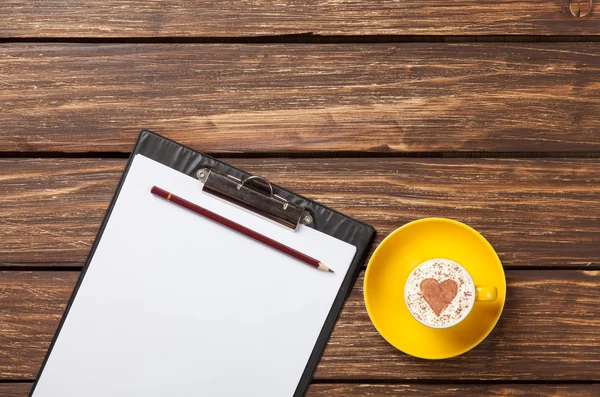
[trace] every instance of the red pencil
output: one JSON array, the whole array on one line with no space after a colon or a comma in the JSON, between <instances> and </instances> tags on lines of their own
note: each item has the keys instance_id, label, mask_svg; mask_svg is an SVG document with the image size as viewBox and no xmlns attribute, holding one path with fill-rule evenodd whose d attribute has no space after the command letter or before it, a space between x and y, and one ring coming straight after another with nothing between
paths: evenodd
<instances>
[{"instance_id":1,"label":"red pencil","mask_svg":"<svg viewBox=\"0 0 600 397\"><path fill-rule=\"evenodd\" d=\"M156 186L152 186L151 193L158 196L214 221L220 224L265 244L275 249L310 265L321 271L334 272L318 260L255 231L191 202L162 189Z\"/></svg>"}]
</instances>

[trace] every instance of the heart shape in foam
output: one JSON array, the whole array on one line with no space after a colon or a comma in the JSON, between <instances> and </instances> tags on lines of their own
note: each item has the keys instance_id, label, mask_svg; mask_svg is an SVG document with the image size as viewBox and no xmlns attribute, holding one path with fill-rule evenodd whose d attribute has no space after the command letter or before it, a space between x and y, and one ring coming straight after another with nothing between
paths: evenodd
<instances>
[{"instance_id":1,"label":"heart shape in foam","mask_svg":"<svg viewBox=\"0 0 600 397\"><path fill-rule=\"evenodd\" d=\"M456 296L458 292L458 284L453 280L446 280L441 283L432 278L427 278L422 281L420 285L420 289L425 299L436 315L439 316L442 312L452 301Z\"/></svg>"}]
</instances>

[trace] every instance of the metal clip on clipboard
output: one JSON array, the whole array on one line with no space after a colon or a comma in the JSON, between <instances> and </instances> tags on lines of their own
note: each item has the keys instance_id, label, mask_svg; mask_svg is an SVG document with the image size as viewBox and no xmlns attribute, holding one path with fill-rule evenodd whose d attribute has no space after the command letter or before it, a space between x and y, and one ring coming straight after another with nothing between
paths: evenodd
<instances>
[{"instance_id":1,"label":"metal clip on clipboard","mask_svg":"<svg viewBox=\"0 0 600 397\"><path fill-rule=\"evenodd\" d=\"M222 174L208 168L202 168L196 172L197 178L204 183L203 191L235 204L281 224L291 229L295 230L299 224L309 225L313 223L313 218L304 208L291 203L275 193L271 184L267 179L259 176L250 176L244 179L240 179L230 175Z\"/></svg>"}]
</instances>

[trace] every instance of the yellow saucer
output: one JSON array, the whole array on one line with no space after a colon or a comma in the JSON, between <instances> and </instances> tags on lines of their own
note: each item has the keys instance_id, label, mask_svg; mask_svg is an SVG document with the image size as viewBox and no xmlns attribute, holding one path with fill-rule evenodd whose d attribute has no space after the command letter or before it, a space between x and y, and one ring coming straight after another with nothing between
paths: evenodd
<instances>
[{"instance_id":1,"label":"yellow saucer","mask_svg":"<svg viewBox=\"0 0 600 397\"><path fill-rule=\"evenodd\" d=\"M376 249L369 262L364 281L364 296L368 313L377 330L391 345L408 354L425 359L442 359L457 356L475 347L492 331L500 316L505 302L506 286L504 271L497 254L485 238L472 228L457 221L441 218L426 218L409 223L392 232ZM412 317L406 306L404 298L404 285L411 271L418 265L425 261L434 258L447 258L460 264L471 274L476 286L496 287L498 292L497 300L492 302L476 302L470 314L460 323L452 327L444 329L433 329L422 324Z\"/></svg>"}]
</instances>

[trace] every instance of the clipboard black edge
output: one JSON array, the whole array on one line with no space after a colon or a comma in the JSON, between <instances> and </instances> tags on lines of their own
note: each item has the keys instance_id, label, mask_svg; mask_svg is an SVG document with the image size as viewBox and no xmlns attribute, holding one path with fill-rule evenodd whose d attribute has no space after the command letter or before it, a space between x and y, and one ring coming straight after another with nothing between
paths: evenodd
<instances>
[{"instance_id":1,"label":"clipboard black edge","mask_svg":"<svg viewBox=\"0 0 600 397\"><path fill-rule=\"evenodd\" d=\"M317 339L293 396L300 397L305 395L310 385L315 371L344 303L351 291L375 234L375 229L371 226L274 184L275 193L296 204L306 207L313 214L314 223L311 227L351 244L357 248L355 255ZM137 140L97 234L91 249L46 355L28 397L33 397L34 392L79 289L98 245L136 154L141 154L192 177L198 169L207 166L238 177L246 177L250 174L153 132L143 128ZM332 225L332 216L338 222L343 221L344 225L338 224ZM172 146L168 150L165 146Z\"/></svg>"}]
</instances>

